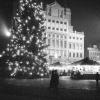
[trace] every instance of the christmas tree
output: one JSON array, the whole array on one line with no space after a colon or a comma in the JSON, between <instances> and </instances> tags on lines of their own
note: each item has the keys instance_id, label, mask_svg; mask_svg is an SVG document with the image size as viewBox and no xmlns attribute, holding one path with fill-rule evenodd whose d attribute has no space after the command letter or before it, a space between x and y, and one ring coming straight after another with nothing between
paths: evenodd
<instances>
[{"instance_id":1,"label":"christmas tree","mask_svg":"<svg viewBox=\"0 0 100 100\"><path fill-rule=\"evenodd\" d=\"M36 77L47 75L47 66L46 55L44 52L45 48L47 47L45 41L46 37L45 36L45 28L44 21L45 23L45 18L43 10L42 3L37 2L37 0L20 0L18 6L15 17L13 19L12 31L12 35L10 39L10 41L7 45L7 47L5 51L3 51L3 55L6 55L7 60L6 62L8 66L8 69L10 73L10 76L17 77L15 76L31 77L35 78Z\"/></svg>"}]
</instances>

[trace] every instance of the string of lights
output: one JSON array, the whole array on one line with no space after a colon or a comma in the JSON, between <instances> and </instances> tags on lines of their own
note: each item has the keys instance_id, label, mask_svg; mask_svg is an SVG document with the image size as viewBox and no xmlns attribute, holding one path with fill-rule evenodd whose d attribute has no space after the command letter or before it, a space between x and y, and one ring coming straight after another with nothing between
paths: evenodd
<instances>
[{"instance_id":1,"label":"string of lights","mask_svg":"<svg viewBox=\"0 0 100 100\"><path fill-rule=\"evenodd\" d=\"M45 55L46 55L43 51L43 50L46 46L45 40L43 36L43 35L45 32L45 28L44 24L45 20L45 17L43 12L42 3L38 4L37 3L36 1L32 0L20 0L19 3L19 5L16 14L13 19L14 23L12 27L12 34L10 40L10 41L7 45L7 47L5 51L3 51L2 55L5 56L6 54L7 59L6 64L8 65L8 69L10 73L10 76L15 77L19 75L27 76L28 77L33 76L33 78L36 76L42 76L47 75L47 63Z\"/></svg>"}]
</instances>

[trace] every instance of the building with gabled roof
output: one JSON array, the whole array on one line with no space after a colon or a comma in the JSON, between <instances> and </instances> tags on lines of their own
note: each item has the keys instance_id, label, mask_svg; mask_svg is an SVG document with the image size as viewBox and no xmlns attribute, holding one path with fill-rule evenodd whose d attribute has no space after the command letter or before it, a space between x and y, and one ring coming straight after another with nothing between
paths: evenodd
<instances>
[{"instance_id":1,"label":"building with gabled roof","mask_svg":"<svg viewBox=\"0 0 100 100\"><path fill-rule=\"evenodd\" d=\"M88 47L87 49L88 51L88 55L90 59L96 61L100 63L100 49L96 46L98 45L93 45L93 47Z\"/></svg>"},{"instance_id":2,"label":"building with gabled roof","mask_svg":"<svg viewBox=\"0 0 100 100\"><path fill-rule=\"evenodd\" d=\"M78 32L73 30L73 26L71 24L71 10L68 8L63 8L59 3L55 1L55 2L52 3L46 6L45 12L46 22L45 20L46 30L46 37L47 35L46 43L49 45L47 49L46 48L46 52L48 55L48 61L51 63L53 63L57 61L64 63L70 63L80 60L84 58L84 32Z\"/></svg>"}]
</instances>

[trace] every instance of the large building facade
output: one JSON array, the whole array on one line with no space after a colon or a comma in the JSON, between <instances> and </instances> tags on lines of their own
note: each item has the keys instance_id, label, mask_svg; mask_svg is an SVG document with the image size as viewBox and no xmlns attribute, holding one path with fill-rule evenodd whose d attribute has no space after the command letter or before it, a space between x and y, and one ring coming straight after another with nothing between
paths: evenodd
<instances>
[{"instance_id":1,"label":"large building facade","mask_svg":"<svg viewBox=\"0 0 100 100\"><path fill-rule=\"evenodd\" d=\"M51 64L52 63L56 61L59 61L63 63L71 63L79 60L84 58L84 32L78 32L73 30L73 26L71 24L71 10L68 8L64 8L56 2L55 2L53 3L52 3L46 6L45 15L46 19L45 23L46 27L46 38L47 36L46 42L49 46L48 47L46 50L46 51L48 55L48 60Z\"/></svg>"},{"instance_id":2,"label":"large building facade","mask_svg":"<svg viewBox=\"0 0 100 100\"><path fill-rule=\"evenodd\" d=\"M87 48L88 50L88 54L90 59L95 61L100 62L100 49L96 46L98 45L93 45L93 47L89 47Z\"/></svg>"}]
</instances>

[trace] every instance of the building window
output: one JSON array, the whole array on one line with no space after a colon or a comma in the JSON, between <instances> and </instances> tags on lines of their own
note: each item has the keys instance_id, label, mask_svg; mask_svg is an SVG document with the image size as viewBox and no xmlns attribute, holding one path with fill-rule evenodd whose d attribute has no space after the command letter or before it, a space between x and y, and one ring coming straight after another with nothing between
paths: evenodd
<instances>
[{"instance_id":1,"label":"building window","mask_svg":"<svg viewBox=\"0 0 100 100\"><path fill-rule=\"evenodd\" d=\"M82 53L80 53L80 57L82 58Z\"/></svg>"},{"instance_id":2,"label":"building window","mask_svg":"<svg viewBox=\"0 0 100 100\"><path fill-rule=\"evenodd\" d=\"M51 7L48 12L48 15L51 16Z\"/></svg>"},{"instance_id":3,"label":"building window","mask_svg":"<svg viewBox=\"0 0 100 100\"><path fill-rule=\"evenodd\" d=\"M52 20L53 24L55 21L56 20Z\"/></svg>"},{"instance_id":4,"label":"building window","mask_svg":"<svg viewBox=\"0 0 100 100\"><path fill-rule=\"evenodd\" d=\"M65 32L68 30L64 29Z\"/></svg>"},{"instance_id":5,"label":"building window","mask_svg":"<svg viewBox=\"0 0 100 100\"><path fill-rule=\"evenodd\" d=\"M77 42L76 46L77 44L77 48L79 51L79 44Z\"/></svg>"},{"instance_id":6,"label":"building window","mask_svg":"<svg viewBox=\"0 0 100 100\"><path fill-rule=\"evenodd\" d=\"M49 37L51 37L51 34L49 34Z\"/></svg>"},{"instance_id":7,"label":"building window","mask_svg":"<svg viewBox=\"0 0 100 100\"><path fill-rule=\"evenodd\" d=\"M75 57L75 53L73 53L73 57Z\"/></svg>"},{"instance_id":8,"label":"building window","mask_svg":"<svg viewBox=\"0 0 100 100\"><path fill-rule=\"evenodd\" d=\"M75 43L73 43L73 49L75 49Z\"/></svg>"},{"instance_id":9,"label":"building window","mask_svg":"<svg viewBox=\"0 0 100 100\"><path fill-rule=\"evenodd\" d=\"M61 39L60 44L61 49L63 46L63 41Z\"/></svg>"},{"instance_id":10,"label":"building window","mask_svg":"<svg viewBox=\"0 0 100 100\"><path fill-rule=\"evenodd\" d=\"M69 54L69 57L71 57L71 51Z\"/></svg>"},{"instance_id":11,"label":"building window","mask_svg":"<svg viewBox=\"0 0 100 100\"><path fill-rule=\"evenodd\" d=\"M82 38L79 39L82 40Z\"/></svg>"},{"instance_id":12,"label":"building window","mask_svg":"<svg viewBox=\"0 0 100 100\"><path fill-rule=\"evenodd\" d=\"M72 38L75 39L75 37Z\"/></svg>"},{"instance_id":13,"label":"building window","mask_svg":"<svg viewBox=\"0 0 100 100\"><path fill-rule=\"evenodd\" d=\"M71 50L71 44L70 42L69 47Z\"/></svg>"},{"instance_id":14,"label":"building window","mask_svg":"<svg viewBox=\"0 0 100 100\"><path fill-rule=\"evenodd\" d=\"M79 56L77 52L77 58Z\"/></svg>"},{"instance_id":15,"label":"building window","mask_svg":"<svg viewBox=\"0 0 100 100\"><path fill-rule=\"evenodd\" d=\"M53 39L55 36L55 34L53 34Z\"/></svg>"},{"instance_id":16,"label":"building window","mask_svg":"<svg viewBox=\"0 0 100 100\"><path fill-rule=\"evenodd\" d=\"M53 27L52 30L55 30L55 27Z\"/></svg>"},{"instance_id":17,"label":"building window","mask_svg":"<svg viewBox=\"0 0 100 100\"><path fill-rule=\"evenodd\" d=\"M59 48L59 40L56 40L57 47Z\"/></svg>"},{"instance_id":18,"label":"building window","mask_svg":"<svg viewBox=\"0 0 100 100\"><path fill-rule=\"evenodd\" d=\"M56 30L59 30L59 28L56 28Z\"/></svg>"},{"instance_id":19,"label":"building window","mask_svg":"<svg viewBox=\"0 0 100 100\"><path fill-rule=\"evenodd\" d=\"M66 48L67 44L65 40L64 43L64 48Z\"/></svg>"},{"instance_id":20,"label":"building window","mask_svg":"<svg viewBox=\"0 0 100 100\"><path fill-rule=\"evenodd\" d=\"M61 57L63 55L63 51L61 49L60 53Z\"/></svg>"},{"instance_id":21,"label":"building window","mask_svg":"<svg viewBox=\"0 0 100 100\"><path fill-rule=\"evenodd\" d=\"M63 11L62 9L60 16L62 19L63 17Z\"/></svg>"},{"instance_id":22,"label":"building window","mask_svg":"<svg viewBox=\"0 0 100 100\"><path fill-rule=\"evenodd\" d=\"M51 27L48 27L48 29L51 29Z\"/></svg>"},{"instance_id":23,"label":"building window","mask_svg":"<svg viewBox=\"0 0 100 100\"><path fill-rule=\"evenodd\" d=\"M66 58L66 51L64 51L64 55Z\"/></svg>"},{"instance_id":24,"label":"building window","mask_svg":"<svg viewBox=\"0 0 100 100\"><path fill-rule=\"evenodd\" d=\"M71 39L71 35L69 38Z\"/></svg>"},{"instance_id":25,"label":"building window","mask_svg":"<svg viewBox=\"0 0 100 100\"><path fill-rule=\"evenodd\" d=\"M59 38L59 35L57 35L57 38Z\"/></svg>"},{"instance_id":26,"label":"building window","mask_svg":"<svg viewBox=\"0 0 100 100\"><path fill-rule=\"evenodd\" d=\"M62 34L61 37L62 38L63 38Z\"/></svg>"},{"instance_id":27,"label":"building window","mask_svg":"<svg viewBox=\"0 0 100 100\"><path fill-rule=\"evenodd\" d=\"M49 20L48 18L48 22L51 22L50 18Z\"/></svg>"},{"instance_id":28,"label":"building window","mask_svg":"<svg viewBox=\"0 0 100 100\"><path fill-rule=\"evenodd\" d=\"M59 21L56 21L56 23L59 23Z\"/></svg>"},{"instance_id":29,"label":"building window","mask_svg":"<svg viewBox=\"0 0 100 100\"><path fill-rule=\"evenodd\" d=\"M63 24L62 20L60 23L61 24Z\"/></svg>"},{"instance_id":30,"label":"building window","mask_svg":"<svg viewBox=\"0 0 100 100\"><path fill-rule=\"evenodd\" d=\"M61 31L63 31L62 27L60 30Z\"/></svg>"},{"instance_id":31,"label":"building window","mask_svg":"<svg viewBox=\"0 0 100 100\"><path fill-rule=\"evenodd\" d=\"M65 38L66 40L66 35Z\"/></svg>"},{"instance_id":32,"label":"building window","mask_svg":"<svg viewBox=\"0 0 100 100\"><path fill-rule=\"evenodd\" d=\"M46 33L44 33L44 36L46 36Z\"/></svg>"},{"instance_id":33,"label":"building window","mask_svg":"<svg viewBox=\"0 0 100 100\"><path fill-rule=\"evenodd\" d=\"M81 43L80 48L82 51L82 45Z\"/></svg>"},{"instance_id":34,"label":"building window","mask_svg":"<svg viewBox=\"0 0 100 100\"><path fill-rule=\"evenodd\" d=\"M55 46L55 40L52 40L53 46L54 48Z\"/></svg>"},{"instance_id":35,"label":"building window","mask_svg":"<svg viewBox=\"0 0 100 100\"><path fill-rule=\"evenodd\" d=\"M64 22L65 25L68 23Z\"/></svg>"},{"instance_id":36,"label":"building window","mask_svg":"<svg viewBox=\"0 0 100 100\"><path fill-rule=\"evenodd\" d=\"M48 39L48 45L50 45L50 39Z\"/></svg>"}]
</instances>

